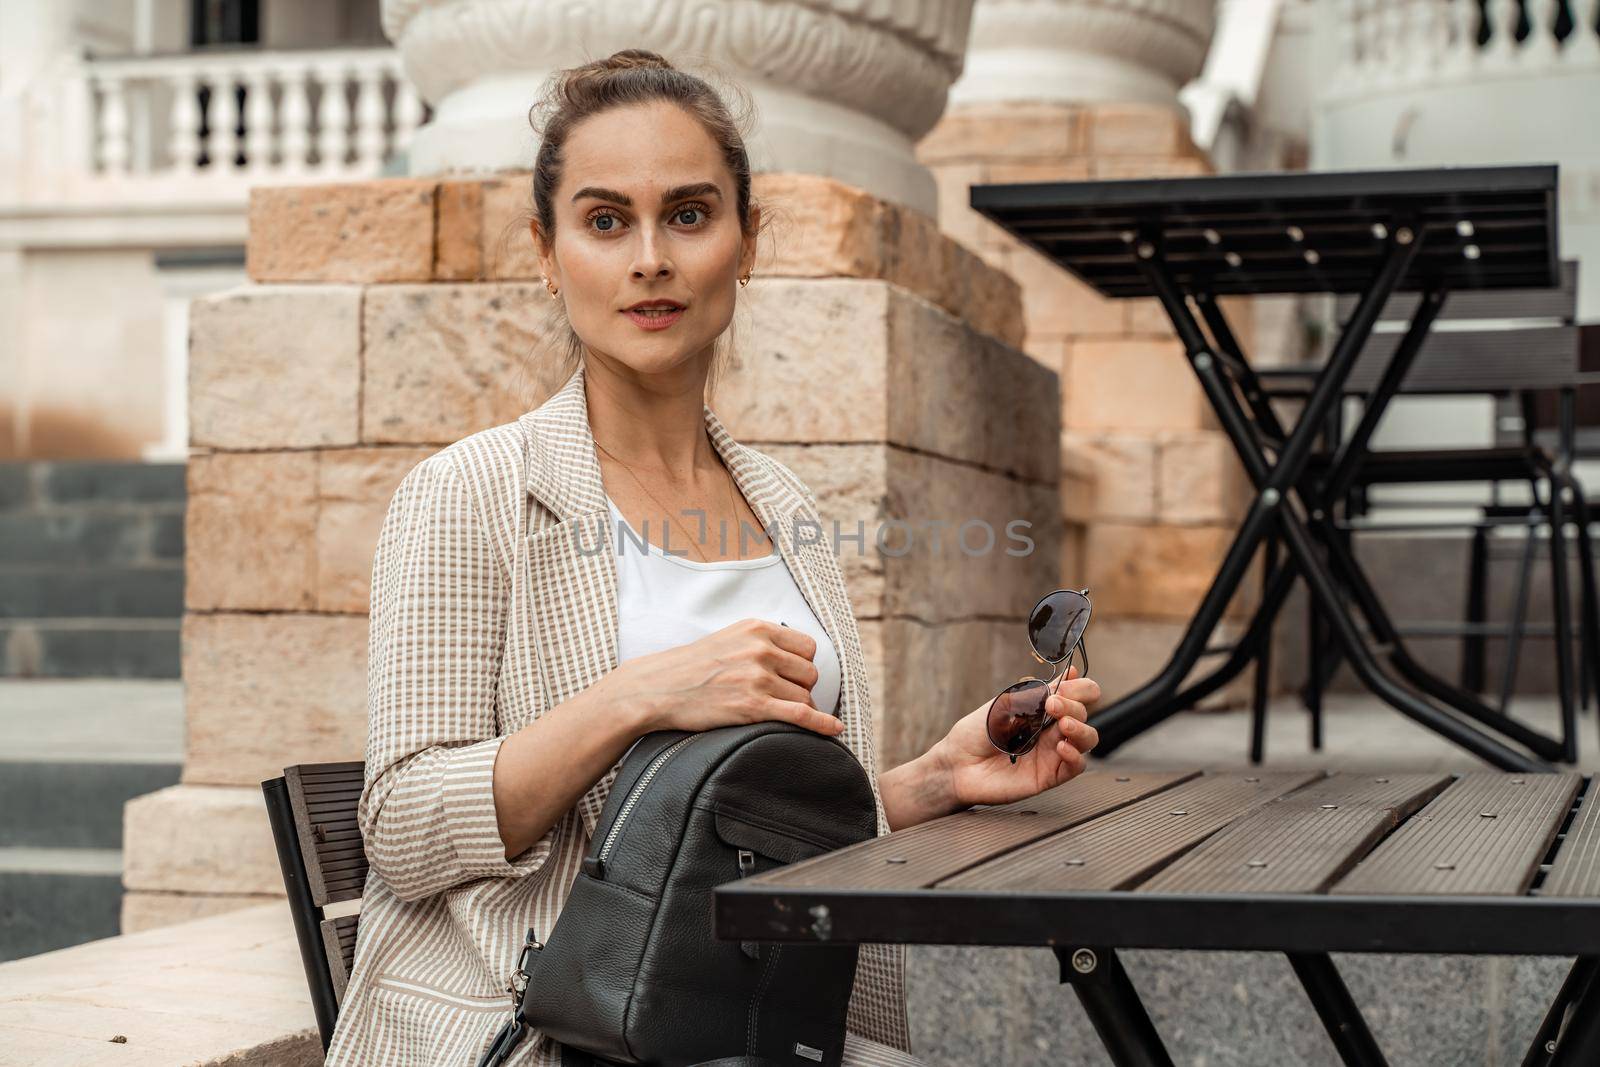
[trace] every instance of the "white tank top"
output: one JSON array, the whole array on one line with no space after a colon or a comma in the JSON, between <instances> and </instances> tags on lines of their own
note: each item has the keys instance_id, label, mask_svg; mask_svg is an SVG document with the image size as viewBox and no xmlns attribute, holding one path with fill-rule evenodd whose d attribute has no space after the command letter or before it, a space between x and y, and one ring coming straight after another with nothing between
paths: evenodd
<instances>
[{"instance_id":1,"label":"white tank top","mask_svg":"<svg viewBox=\"0 0 1600 1067\"><path fill-rule=\"evenodd\" d=\"M811 692L816 708L837 715L841 680L838 654L775 547L764 557L705 562L674 554L685 550L674 546L672 556L637 534L607 494L617 560L618 662L689 643L739 620L754 617L782 623L811 635L818 645L813 661L820 675Z\"/></svg>"}]
</instances>

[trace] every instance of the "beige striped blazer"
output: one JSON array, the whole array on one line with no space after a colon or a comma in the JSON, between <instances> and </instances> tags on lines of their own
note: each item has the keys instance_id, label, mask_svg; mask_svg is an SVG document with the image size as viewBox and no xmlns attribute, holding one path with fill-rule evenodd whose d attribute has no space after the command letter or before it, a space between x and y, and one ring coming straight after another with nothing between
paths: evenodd
<instances>
[{"instance_id":1,"label":"beige striped blazer","mask_svg":"<svg viewBox=\"0 0 1600 1067\"><path fill-rule=\"evenodd\" d=\"M475 433L429 457L409 472L392 498L377 546L372 575L366 774L358 817L371 867L363 899L353 970L326 1062L330 1065L470 1066L511 1012L507 984L527 928L547 937L566 898L617 769L612 769L537 843L508 862L497 828L491 781L498 748L506 736L593 683L617 665L616 547L587 413L582 365L550 399L513 422ZM774 532L783 559L840 655L843 738L873 781L880 833L888 832L877 787L869 693L857 628L836 558L827 543L795 537L795 515L817 521L814 496L784 464L737 443L707 405L703 411L710 438L762 526ZM911 1064L904 996L904 953L899 946L864 945L848 1011L847 1064ZM517 1067L559 1064L554 1045L535 1030L509 1061Z\"/></svg>"}]
</instances>

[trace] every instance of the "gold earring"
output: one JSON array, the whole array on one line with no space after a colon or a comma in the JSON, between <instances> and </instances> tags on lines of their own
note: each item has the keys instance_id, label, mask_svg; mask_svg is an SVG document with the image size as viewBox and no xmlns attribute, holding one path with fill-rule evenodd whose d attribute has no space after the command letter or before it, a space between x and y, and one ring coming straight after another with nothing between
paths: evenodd
<instances>
[{"instance_id":1,"label":"gold earring","mask_svg":"<svg viewBox=\"0 0 1600 1067\"><path fill-rule=\"evenodd\" d=\"M739 280L739 285L744 288L748 283L753 273L753 270L743 278Z\"/></svg>"}]
</instances>

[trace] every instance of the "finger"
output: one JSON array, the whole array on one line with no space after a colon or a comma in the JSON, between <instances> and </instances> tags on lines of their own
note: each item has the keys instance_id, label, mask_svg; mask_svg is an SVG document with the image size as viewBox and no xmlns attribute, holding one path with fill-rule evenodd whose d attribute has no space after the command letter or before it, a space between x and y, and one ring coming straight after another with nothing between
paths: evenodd
<instances>
[{"instance_id":1,"label":"finger","mask_svg":"<svg viewBox=\"0 0 1600 1067\"><path fill-rule=\"evenodd\" d=\"M770 717L791 722L827 736L837 736L843 732L844 724L841 719L818 710L810 704L789 700L774 700L771 706L773 713Z\"/></svg>"},{"instance_id":2,"label":"finger","mask_svg":"<svg viewBox=\"0 0 1600 1067\"><path fill-rule=\"evenodd\" d=\"M1087 766L1087 761L1085 755L1069 742L1062 739L1056 745L1056 752L1061 761L1063 773L1062 782L1083 773Z\"/></svg>"},{"instance_id":3,"label":"finger","mask_svg":"<svg viewBox=\"0 0 1600 1067\"><path fill-rule=\"evenodd\" d=\"M1082 753L1087 753L1097 745L1099 737L1097 729L1083 721L1068 718L1060 721L1062 735L1072 746Z\"/></svg>"},{"instance_id":4,"label":"finger","mask_svg":"<svg viewBox=\"0 0 1600 1067\"><path fill-rule=\"evenodd\" d=\"M815 701L810 687L806 684L794 682L784 677L773 675L766 691L777 699L804 704L815 709Z\"/></svg>"},{"instance_id":5,"label":"finger","mask_svg":"<svg viewBox=\"0 0 1600 1067\"><path fill-rule=\"evenodd\" d=\"M778 623L770 623L764 634L770 642L791 655L809 662L815 659L817 642L811 636L796 628Z\"/></svg>"},{"instance_id":6,"label":"finger","mask_svg":"<svg viewBox=\"0 0 1600 1067\"><path fill-rule=\"evenodd\" d=\"M1045 709L1048 714L1057 719L1069 718L1082 721L1087 719L1087 709L1083 703L1070 697L1057 694L1047 698Z\"/></svg>"},{"instance_id":7,"label":"finger","mask_svg":"<svg viewBox=\"0 0 1600 1067\"><path fill-rule=\"evenodd\" d=\"M783 649L778 649L772 654L776 656L775 673L778 677L809 691L810 687L814 686L820 676L820 671L812 659Z\"/></svg>"},{"instance_id":8,"label":"finger","mask_svg":"<svg viewBox=\"0 0 1600 1067\"><path fill-rule=\"evenodd\" d=\"M1085 704L1092 704L1101 697L1101 690L1097 682L1090 678L1076 678L1064 682L1057 688L1056 695L1079 701Z\"/></svg>"}]
</instances>

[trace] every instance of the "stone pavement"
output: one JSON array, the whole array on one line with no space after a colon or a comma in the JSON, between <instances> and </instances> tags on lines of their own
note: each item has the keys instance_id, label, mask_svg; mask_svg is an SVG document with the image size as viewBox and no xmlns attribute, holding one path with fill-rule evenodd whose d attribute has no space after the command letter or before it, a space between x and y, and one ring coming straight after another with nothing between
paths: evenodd
<instances>
[{"instance_id":1,"label":"stone pavement","mask_svg":"<svg viewBox=\"0 0 1600 1067\"><path fill-rule=\"evenodd\" d=\"M1324 750L1312 750L1309 741L1310 716L1295 698L1281 697L1274 702L1269 713L1264 763L1274 769L1365 769L1465 771L1484 769L1486 764L1369 695L1335 692L1326 695L1324 710ZM1229 711L1179 715L1127 743L1105 762L1119 765L1248 767L1250 715L1247 709ZM1553 737L1559 733L1559 711L1553 697L1518 697L1509 708L1517 719ZM1592 771L1600 767L1600 735L1593 708L1579 715L1579 770Z\"/></svg>"}]
</instances>

